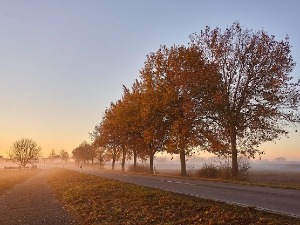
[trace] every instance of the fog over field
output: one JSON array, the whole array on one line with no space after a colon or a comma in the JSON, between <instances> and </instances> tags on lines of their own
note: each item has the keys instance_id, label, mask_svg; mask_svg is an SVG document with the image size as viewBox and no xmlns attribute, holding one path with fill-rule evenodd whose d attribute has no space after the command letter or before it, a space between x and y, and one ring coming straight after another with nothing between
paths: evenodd
<instances>
[{"instance_id":1,"label":"fog over field","mask_svg":"<svg viewBox=\"0 0 300 225\"><path fill-rule=\"evenodd\" d=\"M251 159L246 161L248 161L250 165L252 170L265 170L286 171L300 171L300 161L277 160L267 160ZM205 164L215 164L215 165L232 163L228 159L220 158L215 156L209 157L199 157L196 156L187 158L187 167L189 170L201 168ZM159 156L155 160L155 166L157 170L178 170L180 167L180 162L178 156L171 157L173 156L167 156L163 157ZM105 167L110 166L110 163L107 163ZM130 161L127 162L130 164Z\"/></svg>"},{"instance_id":2,"label":"fog over field","mask_svg":"<svg viewBox=\"0 0 300 225\"><path fill-rule=\"evenodd\" d=\"M267 170L291 172L293 171L300 172L300 161L276 160L267 160L252 159L246 160L250 165L252 170ZM194 156L188 158L186 162L188 170L195 170L201 168L205 164L223 165L232 163L228 159L224 158L220 158L215 156L209 157L200 157ZM178 156L156 156L154 162L154 166L157 171L180 170L180 162ZM37 164L39 168L49 167L56 167L76 165L74 161L71 157L67 162L62 163L60 159L53 160L41 158ZM8 160L1 160L0 165L3 169L4 166L18 166L18 165ZM111 161L105 162L104 168L109 169L111 168ZM150 163L146 160L147 161L138 161L139 164L147 165ZM127 167L134 162L128 159L126 162ZM119 169L119 166L121 166L121 162L116 162L116 169ZM99 164L96 159L93 166L97 166ZM91 162L87 162L86 165L91 165Z\"/></svg>"},{"instance_id":3,"label":"fog over field","mask_svg":"<svg viewBox=\"0 0 300 225\"><path fill-rule=\"evenodd\" d=\"M247 163L250 167L249 172L249 180L254 181L268 182L293 183L300 184L300 161L288 161L283 157L272 160L243 159L243 163ZM155 174L161 174L180 175L180 163L178 155L173 156L169 155L158 155L154 159ZM188 174L191 175L195 174L198 170L206 164L208 165L213 164L217 166L230 166L231 162L227 159L214 156L208 157L193 156L188 158L186 163ZM37 164L36 162L37 168L46 169L53 167L63 167L67 168L72 167L78 167L78 171L80 171L79 165L76 165L73 159L71 158L64 162L60 159L51 160L41 158ZM18 165L8 160L2 160L0 162L0 169L11 167L17 168ZM104 168L111 171L111 161L105 162ZM117 161L115 165L115 170L120 171L121 169L121 162ZM129 159L126 163L126 171L128 167L134 163ZM138 164L149 165L149 161L138 161ZM83 171L85 167L92 166L91 162L86 162L83 166ZM96 159L93 166L95 167L99 167L99 163ZM28 165L29 168L32 165Z\"/></svg>"}]
</instances>

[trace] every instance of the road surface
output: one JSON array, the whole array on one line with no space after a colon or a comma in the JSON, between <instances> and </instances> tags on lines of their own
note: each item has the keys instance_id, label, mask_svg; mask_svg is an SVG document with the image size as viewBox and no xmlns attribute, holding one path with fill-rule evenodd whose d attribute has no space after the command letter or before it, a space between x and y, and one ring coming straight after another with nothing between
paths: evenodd
<instances>
[{"instance_id":1,"label":"road surface","mask_svg":"<svg viewBox=\"0 0 300 225\"><path fill-rule=\"evenodd\" d=\"M242 185L236 184L217 182L206 181L186 178L161 176L162 175L148 175L128 173L116 172L105 169L82 168L82 172L107 178L135 184L142 185L168 191L194 196L202 198L215 200L232 204L243 206L252 206L258 208L256 209L292 216L300 218L300 191L298 190L263 187ZM79 168L72 169L79 171Z\"/></svg>"}]
</instances>

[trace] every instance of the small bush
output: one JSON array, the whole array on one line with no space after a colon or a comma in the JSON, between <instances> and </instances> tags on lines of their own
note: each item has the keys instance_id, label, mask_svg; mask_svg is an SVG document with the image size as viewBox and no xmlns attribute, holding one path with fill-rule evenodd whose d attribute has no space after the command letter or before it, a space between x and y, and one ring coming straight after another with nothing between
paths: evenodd
<instances>
[{"instance_id":1,"label":"small bush","mask_svg":"<svg viewBox=\"0 0 300 225\"><path fill-rule=\"evenodd\" d=\"M150 171L149 166L145 164L137 164L135 168L133 163L132 165L129 166L128 169L129 172L136 172L145 173L149 173Z\"/></svg>"},{"instance_id":2,"label":"small bush","mask_svg":"<svg viewBox=\"0 0 300 225\"><path fill-rule=\"evenodd\" d=\"M221 161L220 160L219 165L211 164L204 164L200 169L196 171L196 173L199 177L206 178L214 178L227 179L231 179L232 177L232 168L230 164L228 164L228 162ZM238 159L238 164L239 170L238 179L241 180L247 180L249 175L249 170L251 167L249 161L246 157L242 156L241 155Z\"/></svg>"},{"instance_id":3,"label":"small bush","mask_svg":"<svg viewBox=\"0 0 300 225\"><path fill-rule=\"evenodd\" d=\"M219 176L219 172L217 166L216 166L213 164L207 164L205 163L202 167L201 169L200 169L196 172L199 177L210 178L217 178Z\"/></svg>"},{"instance_id":4,"label":"small bush","mask_svg":"<svg viewBox=\"0 0 300 225\"><path fill-rule=\"evenodd\" d=\"M226 179L230 179L232 178L232 174L231 167L226 164L223 164L218 167L219 173L219 178Z\"/></svg>"},{"instance_id":5,"label":"small bush","mask_svg":"<svg viewBox=\"0 0 300 225\"><path fill-rule=\"evenodd\" d=\"M240 156L238 159L239 174L237 175L239 175L239 179L242 180L247 180L249 176L249 170L251 167L250 162L249 164L249 160L248 158L244 156Z\"/></svg>"}]
</instances>

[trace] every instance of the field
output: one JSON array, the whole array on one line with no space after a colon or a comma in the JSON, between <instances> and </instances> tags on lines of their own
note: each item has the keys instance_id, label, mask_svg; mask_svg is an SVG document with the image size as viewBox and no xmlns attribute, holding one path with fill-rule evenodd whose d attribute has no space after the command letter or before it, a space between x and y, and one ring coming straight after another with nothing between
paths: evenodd
<instances>
[{"instance_id":1,"label":"field","mask_svg":"<svg viewBox=\"0 0 300 225\"><path fill-rule=\"evenodd\" d=\"M251 207L245 208L183 195L168 192L150 188L115 181L71 171L60 169L54 169L51 173L49 180L54 192L67 208L75 214L80 219L82 224L300 224L299 219L258 211Z\"/></svg>"},{"instance_id":2,"label":"field","mask_svg":"<svg viewBox=\"0 0 300 225\"><path fill-rule=\"evenodd\" d=\"M286 171L258 170L254 170L249 172L249 181L256 184L264 184L267 186L276 187L287 188L296 189L300 190L300 172L298 171Z\"/></svg>"},{"instance_id":3,"label":"field","mask_svg":"<svg viewBox=\"0 0 300 225\"><path fill-rule=\"evenodd\" d=\"M35 170L13 169L1 169L0 172L0 195L1 195L6 191L15 185L22 182L31 177L35 175L39 172L39 170Z\"/></svg>"},{"instance_id":4,"label":"field","mask_svg":"<svg viewBox=\"0 0 300 225\"><path fill-rule=\"evenodd\" d=\"M300 190L300 162L288 163L274 163L268 162L264 164L252 164L250 169L248 170L249 175L246 182L241 183L246 183L250 185L255 185L264 186L285 188L296 189ZM157 164L157 171L161 174L173 176L180 176L179 164ZM188 173L192 178L201 179L205 179L207 178L201 178L196 174L197 170L204 164L197 165L195 162L188 166ZM215 180L217 179L206 179L208 180ZM227 182L231 182L233 181L227 180ZM190 166L193 169L189 169ZM221 180L225 182L226 180Z\"/></svg>"},{"instance_id":5,"label":"field","mask_svg":"<svg viewBox=\"0 0 300 225\"><path fill-rule=\"evenodd\" d=\"M280 188L284 188L295 189L300 190L300 171L293 171L265 170L257 170L249 169L249 175L246 181L235 181L223 179L214 179L202 178L197 175L195 170L189 170L188 173L190 178L206 180L220 181L225 182L232 182L253 185L271 187ZM163 169L158 171L160 175L173 176L180 176L180 171L173 169L171 170Z\"/></svg>"}]
</instances>

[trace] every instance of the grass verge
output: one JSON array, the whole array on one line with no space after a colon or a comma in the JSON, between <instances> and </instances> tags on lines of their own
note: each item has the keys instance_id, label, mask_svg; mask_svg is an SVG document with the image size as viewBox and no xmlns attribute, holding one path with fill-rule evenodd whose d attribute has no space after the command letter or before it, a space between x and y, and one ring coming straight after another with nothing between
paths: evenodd
<instances>
[{"instance_id":1,"label":"grass verge","mask_svg":"<svg viewBox=\"0 0 300 225\"><path fill-rule=\"evenodd\" d=\"M259 211L252 207L244 208L231 205L173 193L151 188L121 182L107 179L91 175L82 174L77 172L61 169L55 169L50 172L49 181L53 190L62 202L66 205L68 209L76 213L76 216L81 219L81 224L240 224L300 224L300 219L293 218Z\"/></svg>"},{"instance_id":2,"label":"grass verge","mask_svg":"<svg viewBox=\"0 0 300 225\"><path fill-rule=\"evenodd\" d=\"M29 178L34 176L35 175L41 171L37 170L25 170L21 169L13 170L6 170L2 169L1 171L0 169L0 195L4 194L7 190L11 188L15 185L24 181Z\"/></svg>"}]
</instances>

